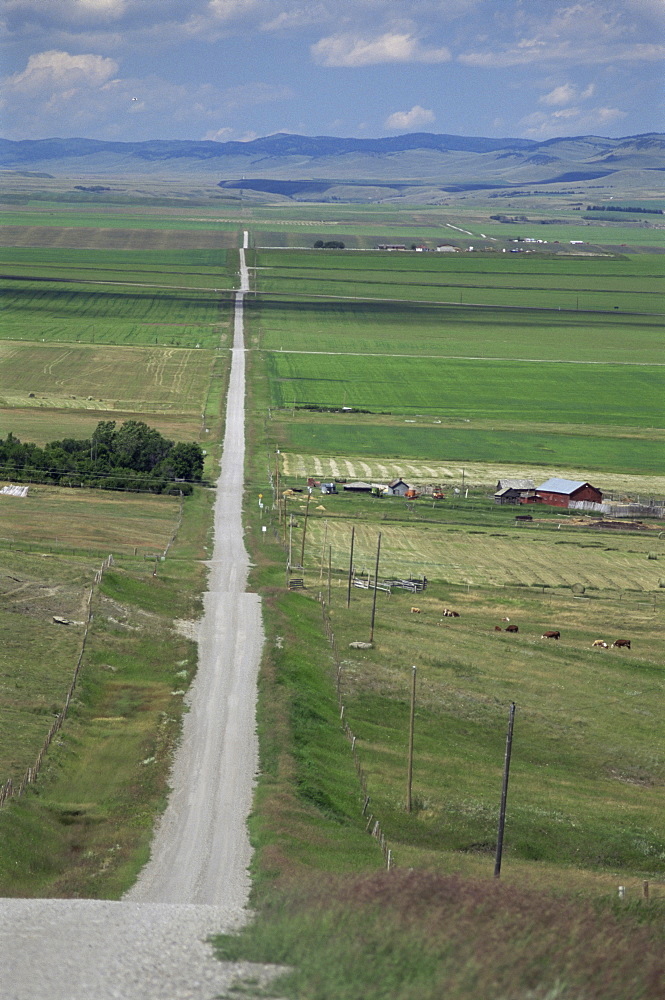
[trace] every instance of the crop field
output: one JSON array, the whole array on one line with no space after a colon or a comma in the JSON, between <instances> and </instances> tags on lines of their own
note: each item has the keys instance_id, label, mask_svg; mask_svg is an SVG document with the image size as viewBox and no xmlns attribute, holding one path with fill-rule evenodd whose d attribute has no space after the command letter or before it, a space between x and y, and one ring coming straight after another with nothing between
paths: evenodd
<instances>
[{"instance_id":1,"label":"crop field","mask_svg":"<svg viewBox=\"0 0 665 1000\"><path fill-rule=\"evenodd\" d=\"M547 364L502 360L473 360L337 355L327 356L274 352L267 359L271 380L273 405L280 407L299 406L339 407L348 406L358 410L406 414L431 414L438 417L508 419L517 415L520 421L585 424L592 414L601 414L605 424L657 427L663 414L662 371L659 367L630 367L600 362L592 366L553 362Z\"/></svg>"},{"instance_id":2,"label":"crop field","mask_svg":"<svg viewBox=\"0 0 665 1000\"><path fill-rule=\"evenodd\" d=\"M0 343L0 401L4 407L35 407L101 410L118 410L140 413L167 411L189 414L202 413L216 357L211 351L158 347L143 348L13 343Z\"/></svg>"},{"instance_id":3,"label":"crop field","mask_svg":"<svg viewBox=\"0 0 665 1000\"><path fill-rule=\"evenodd\" d=\"M169 344L188 347L202 346L218 347L223 324L229 323L229 297L215 293L214 289L200 291L187 289L116 287L112 285L7 279L3 283L3 338L9 340L64 341L122 344Z\"/></svg>"},{"instance_id":4,"label":"crop field","mask_svg":"<svg viewBox=\"0 0 665 1000\"><path fill-rule=\"evenodd\" d=\"M591 471L605 473L606 478L617 468L622 476L645 474L665 481L664 434L647 431L642 438L636 429L627 432L623 429L615 436L606 432L594 435L590 427L587 434L566 431L555 425L534 432L515 421L509 428L450 428L377 425L367 418L353 423L294 422L282 421L275 428L282 452L299 452L295 467L312 466L312 460L305 461L304 455L325 456L325 468L347 468L346 462L327 457L336 454L361 456L380 467L376 460L399 456L439 467L439 479L451 479L450 464L456 467L501 464L497 456L506 456L499 479L508 467L536 469L536 478L547 479L547 469L576 469L579 474L571 478L585 480Z\"/></svg>"},{"instance_id":5,"label":"crop field","mask_svg":"<svg viewBox=\"0 0 665 1000\"><path fill-rule=\"evenodd\" d=\"M355 254L342 251L280 252L263 250L257 256L256 286L262 293L301 297L310 292L320 295L379 299L448 302L531 310L612 311L616 308L623 313L664 312L665 297L657 287L656 280L662 278L664 270L659 257L571 259L567 257L483 254L473 256L430 254L369 253Z\"/></svg>"},{"instance_id":6,"label":"crop field","mask_svg":"<svg viewBox=\"0 0 665 1000\"><path fill-rule=\"evenodd\" d=\"M184 232L212 231L220 234L220 238L228 241L218 245L238 247L237 237L238 227L235 223L222 222L213 217L173 214L163 211L151 213L126 211L111 207L104 211L94 207L73 206L68 210L59 205L43 206L39 206L18 211L10 209L3 211L0 217L4 227L18 227L28 231L34 227L73 229L79 228L131 230L180 230Z\"/></svg>"},{"instance_id":7,"label":"crop field","mask_svg":"<svg viewBox=\"0 0 665 1000\"><path fill-rule=\"evenodd\" d=\"M227 249L238 245L238 231L229 232L215 228L192 229L166 228L161 229L141 228L107 227L111 224L105 219L105 226L81 225L67 227L64 219L57 225L49 225L42 220L40 225L3 225L0 229L0 246L21 247L84 249L104 250L109 249L140 251L144 249L150 251L161 250L172 251L176 250Z\"/></svg>"},{"instance_id":8,"label":"crop field","mask_svg":"<svg viewBox=\"0 0 665 1000\"><path fill-rule=\"evenodd\" d=\"M138 285L192 287L207 291L221 285L233 286L237 269L236 255L222 250L160 251L96 250L12 247L0 249L0 277L4 279L24 279L47 280L70 283L107 283L134 287Z\"/></svg>"}]
</instances>

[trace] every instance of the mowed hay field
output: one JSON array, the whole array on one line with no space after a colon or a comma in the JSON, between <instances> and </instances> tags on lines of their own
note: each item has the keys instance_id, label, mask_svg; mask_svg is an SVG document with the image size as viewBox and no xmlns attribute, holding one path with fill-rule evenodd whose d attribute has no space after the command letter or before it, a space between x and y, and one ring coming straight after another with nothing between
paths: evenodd
<instances>
[{"instance_id":1,"label":"mowed hay field","mask_svg":"<svg viewBox=\"0 0 665 1000\"><path fill-rule=\"evenodd\" d=\"M489 527L439 524L398 524L362 521L355 525L354 562L357 570L373 575L378 531L382 534L381 545L380 574L384 577L421 577L453 584L474 586L571 587L578 584L591 591L620 593L622 589L655 594L665 573L665 543L657 531L626 535L618 532L610 537L608 532L581 535L564 530L539 530L537 524L520 527ZM324 543L331 548L333 566L341 571L348 568L351 526L347 520L326 517L326 513L318 512L308 522L308 542L311 560L316 561Z\"/></svg>"},{"instance_id":2,"label":"mowed hay field","mask_svg":"<svg viewBox=\"0 0 665 1000\"><path fill-rule=\"evenodd\" d=\"M60 409L107 411L120 410L137 413L168 411L185 413L199 413L203 411L216 357L213 351L160 347L113 347L93 345L45 344L14 343L0 343L0 398L4 407L42 407Z\"/></svg>"}]
</instances>

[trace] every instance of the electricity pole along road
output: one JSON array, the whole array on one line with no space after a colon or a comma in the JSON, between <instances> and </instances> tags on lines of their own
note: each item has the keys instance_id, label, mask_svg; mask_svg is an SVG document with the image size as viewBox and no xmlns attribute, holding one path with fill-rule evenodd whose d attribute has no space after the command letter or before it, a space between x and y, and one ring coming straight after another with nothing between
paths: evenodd
<instances>
[{"instance_id":1,"label":"electricity pole along road","mask_svg":"<svg viewBox=\"0 0 665 1000\"><path fill-rule=\"evenodd\" d=\"M121 901L0 899L0 937L3 959L0 974L0 999L10 1000L212 1000L244 974L269 982L269 968L217 961L205 940L211 933L234 929L244 921L249 888L248 866L251 853L246 826L257 767L255 712L258 669L263 640L259 595L245 593L249 560L243 541L242 514L244 446L245 352L243 334L243 300L249 286L245 255L249 235L245 231L240 256L240 288L235 297L234 336L223 453L214 512L214 544L199 636L198 672L187 697L189 711L184 717L182 740L175 758L168 805L158 824L149 861L134 886Z\"/></svg>"}]
</instances>

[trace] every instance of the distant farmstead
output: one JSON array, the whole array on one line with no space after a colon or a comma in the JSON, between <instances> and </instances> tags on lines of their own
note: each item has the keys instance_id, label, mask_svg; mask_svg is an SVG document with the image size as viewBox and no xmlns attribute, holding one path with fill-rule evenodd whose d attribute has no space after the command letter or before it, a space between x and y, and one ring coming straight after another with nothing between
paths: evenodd
<instances>
[{"instance_id":1,"label":"distant farmstead","mask_svg":"<svg viewBox=\"0 0 665 1000\"><path fill-rule=\"evenodd\" d=\"M525 479L506 478L498 480L494 497L496 504L517 504L523 502L531 498L535 495L535 482L531 479Z\"/></svg>"},{"instance_id":2,"label":"distant farmstead","mask_svg":"<svg viewBox=\"0 0 665 1000\"><path fill-rule=\"evenodd\" d=\"M561 507L568 507L571 501L589 501L595 503L602 503L603 495L601 491L587 482L572 481L559 478L550 478L535 489L535 493L541 503Z\"/></svg>"},{"instance_id":3,"label":"distant farmstead","mask_svg":"<svg viewBox=\"0 0 665 1000\"><path fill-rule=\"evenodd\" d=\"M459 248L455 246L448 244L444 244L442 245L438 245L436 249L438 253L439 252L450 253L454 253L459 252Z\"/></svg>"}]
</instances>

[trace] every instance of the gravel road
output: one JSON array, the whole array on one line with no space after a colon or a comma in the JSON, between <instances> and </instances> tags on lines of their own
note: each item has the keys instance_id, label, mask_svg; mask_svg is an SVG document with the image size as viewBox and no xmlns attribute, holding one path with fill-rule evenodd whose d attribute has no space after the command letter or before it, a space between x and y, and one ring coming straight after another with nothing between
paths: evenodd
<instances>
[{"instance_id":1,"label":"gravel road","mask_svg":"<svg viewBox=\"0 0 665 1000\"><path fill-rule=\"evenodd\" d=\"M263 638L259 597L245 592L249 560L244 544L241 517L244 456L245 357L243 335L243 293L248 290L248 273L241 249L241 290L236 296L233 349L222 463L216 498L214 546L199 638L199 668L188 696L190 710L185 717L182 742L174 765L169 803L156 831L150 859L135 885L120 902L93 900L0 900L1 1000L214 1000L245 976L267 983L272 973L269 967L217 962L205 940L211 932L235 929L246 919L250 849L246 827L257 766L255 726L256 683Z\"/></svg>"}]
</instances>

